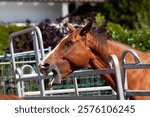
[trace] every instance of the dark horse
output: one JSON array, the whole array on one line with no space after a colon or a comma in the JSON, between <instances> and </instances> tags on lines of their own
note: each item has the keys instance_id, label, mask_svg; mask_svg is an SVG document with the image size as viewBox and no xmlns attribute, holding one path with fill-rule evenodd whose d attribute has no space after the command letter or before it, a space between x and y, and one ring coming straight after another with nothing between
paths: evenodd
<instances>
[{"instance_id":1,"label":"dark horse","mask_svg":"<svg viewBox=\"0 0 150 117\"><path fill-rule=\"evenodd\" d=\"M52 78L49 84L51 86L54 84L60 84L62 79L63 79L69 74L76 70L86 67L89 67L93 69L103 69L108 68L108 57L112 54L116 54L120 62L122 52L129 49L133 49L133 48L130 47L126 45L115 41L110 39L104 35L95 32L91 30L92 26L92 22L89 22L85 27L81 29L77 29L73 27L73 25L68 23L68 27L72 32L63 38L57 46L49 53L46 56L42 62L39 66L40 70L44 75L48 75L50 73L48 72L53 72L53 80ZM150 70L148 69L131 69L127 71L128 85L129 89L136 90L150 90ZM116 91L116 87L114 75L108 74L101 75L109 85ZM134 49L136 51L141 59L142 63L150 63L150 53L146 52L142 52ZM126 58L127 58L127 63L134 63L134 57L130 54L128 54ZM130 97L130 99L150 99L150 96L132 96L134 97Z\"/></svg>"}]
</instances>

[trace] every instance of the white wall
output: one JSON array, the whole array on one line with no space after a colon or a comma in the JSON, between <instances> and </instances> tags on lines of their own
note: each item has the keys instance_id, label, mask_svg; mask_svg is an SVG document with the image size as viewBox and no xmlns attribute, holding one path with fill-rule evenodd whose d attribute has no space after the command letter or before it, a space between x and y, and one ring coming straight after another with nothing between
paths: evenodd
<instances>
[{"instance_id":1,"label":"white wall","mask_svg":"<svg viewBox=\"0 0 150 117\"><path fill-rule=\"evenodd\" d=\"M45 18L49 18L53 21L55 21L56 18L62 16L62 4L60 3L53 3L39 2L41 3L35 2L0 2L0 21L7 22L25 22L26 19L30 19L33 22L38 22L45 19Z\"/></svg>"}]
</instances>

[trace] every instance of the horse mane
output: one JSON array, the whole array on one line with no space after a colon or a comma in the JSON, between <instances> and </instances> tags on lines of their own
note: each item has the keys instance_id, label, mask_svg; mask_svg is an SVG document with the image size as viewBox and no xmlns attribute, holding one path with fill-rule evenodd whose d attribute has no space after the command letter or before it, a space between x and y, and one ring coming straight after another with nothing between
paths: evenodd
<instances>
[{"instance_id":1,"label":"horse mane","mask_svg":"<svg viewBox=\"0 0 150 117\"><path fill-rule=\"evenodd\" d=\"M89 32L92 36L93 38L93 43L96 49L97 48L101 48L103 50L107 50L108 48L106 41L107 43L107 40L112 40L112 37L110 33L106 32L99 32L96 30L92 30Z\"/></svg>"}]
</instances>

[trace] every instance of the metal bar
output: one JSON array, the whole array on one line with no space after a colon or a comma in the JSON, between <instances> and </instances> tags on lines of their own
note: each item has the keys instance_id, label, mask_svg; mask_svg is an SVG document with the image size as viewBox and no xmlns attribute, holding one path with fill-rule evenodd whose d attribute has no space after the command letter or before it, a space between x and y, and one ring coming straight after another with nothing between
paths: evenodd
<instances>
[{"instance_id":1,"label":"metal bar","mask_svg":"<svg viewBox=\"0 0 150 117\"><path fill-rule=\"evenodd\" d=\"M36 32L38 37L38 40L41 52L41 56L40 60L43 60L45 55L44 52L43 41L41 32L39 28L37 27L35 27Z\"/></svg>"},{"instance_id":2,"label":"metal bar","mask_svg":"<svg viewBox=\"0 0 150 117\"><path fill-rule=\"evenodd\" d=\"M82 92L95 91L111 90L113 89L109 86L103 86L101 87L90 87L86 88L88 87L84 88L78 88L78 92ZM59 89L55 90L45 90L45 94L57 94L70 93L74 93L75 91L75 89L62 89L58 90ZM40 91L33 91L35 92L31 91L33 92L25 92L26 97L27 96L40 95Z\"/></svg>"},{"instance_id":3,"label":"metal bar","mask_svg":"<svg viewBox=\"0 0 150 117\"><path fill-rule=\"evenodd\" d=\"M14 63L19 64L25 64L32 63L36 63L36 61L18 61ZM4 62L0 63L0 65L10 65L12 63L10 62Z\"/></svg>"},{"instance_id":4,"label":"metal bar","mask_svg":"<svg viewBox=\"0 0 150 117\"><path fill-rule=\"evenodd\" d=\"M22 52L14 53L15 56L21 56L27 54L34 55L35 51L25 51L27 52ZM6 56L9 57L11 57L11 54L8 54L4 55L0 55L0 58L2 58ZM44 51L47 51L49 52L49 48L45 48ZM38 51L41 52L41 50ZM45 53L46 52L44 52L44 53Z\"/></svg>"},{"instance_id":5,"label":"metal bar","mask_svg":"<svg viewBox=\"0 0 150 117\"><path fill-rule=\"evenodd\" d=\"M118 59L116 55L111 55L109 59L109 60L111 63L110 63L110 67L112 67L113 65L111 65L112 61L114 65L114 68L115 72L114 74L116 75L116 81L117 91L117 95L119 100L125 100L125 95L124 94L122 82L120 68Z\"/></svg>"},{"instance_id":6,"label":"metal bar","mask_svg":"<svg viewBox=\"0 0 150 117\"><path fill-rule=\"evenodd\" d=\"M122 67L122 78L123 86L123 90L125 93L127 89L128 91L128 87L127 74L126 69ZM127 99L127 96L125 96L125 99Z\"/></svg>"},{"instance_id":7,"label":"metal bar","mask_svg":"<svg viewBox=\"0 0 150 117\"><path fill-rule=\"evenodd\" d=\"M0 65L10 65L12 63L10 62L4 62L0 63Z\"/></svg>"},{"instance_id":8,"label":"metal bar","mask_svg":"<svg viewBox=\"0 0 150 117\"><path fill-rule=\"evenodd\" d=\"M141 64L125 64L124 63L123 68L128 69L139 69L150 68L150 64L145 64L139 63Z\"/></svg>"},{"instance_id":9,"label":"metal bar","mask_svg":"<svg viewBox=\"0 0 150 117\"><path fill-rule=\"evenodd\" d=\"M73 78L74 80L75 92L76 96L79 96L78 86L77 79L76 77Z\"/></svg>"},{"instance_id":10,"label":"metal bar","mask_svg":"<svg viewBox=\"0 0 150 117\"><path fill-rule=\"evenodd\" d=\"M150 96L150 90L126 90L126 95L129 96Z\"/></svg>"},{"instance_id":11,"label":"metal bar","mask_svg":"<svg viewBox=\"0 0 150 117\"><path fill-rule=\"evenodd\" d=\"M123 52L121 56L122 64L122 65L126 63L126 59L125 61L126 56L128 53L132 54L136 63L141 63L140 57L138 55L135 50L131 49L129 50L127 50Z\"/></svg>"},{"instance_id":12,"label":"metal bar","mask_svg":"<svg viewBox=\"0 0 150 117\"><path fill-rule=\"evenodd\" d=\"M17 74L16 73L17 67L16 66L14 53L13 42L13 36L11 36L9 37L10 41L10 49L12 62L13 70L14 73L13 73L16 80L19 78ZM21 87L21 83L18 81L16 81L17 90L17 94L20 98L21 97L23 96L21 90L22 90Z\"/></svg>"},{"instance_id":13,"label":"metal bar","mask_svg":"<svg viewBox=\"0 0 150 117\"><path fill-rule=\"evenodd\" d=\"M91 76L96 75L100 75L106 73L114 73L114 70L110 69L112 70L108 69L110 70L81 70L75 71L71 74L67 76L67 78L74 77L81 77L90 76L93 75ZM38 74L26 74L19 76L22 78L18 79L17 80L17 81L21 81L22 80L26 81L33 80L37 80ZM42 79L52 78L53 74L51 72L47 77L41 74L40 75Z\"/></svg>"},{"instance_id":14,"label":"metal bar","mask_svg":"<svg viewBox=\"0 0 150 117\"><path fill-rule=\"evenodd\" d=\"M77 77L75 76L79 77L86 76L96 75L100 75L109 73L111 73L109 74L114 73L114 69L107 69L103 70L81 70L83 71L80 70L76 71L66 77Z\"/></svg>"},{"instance_id":15,"label":"metal bar","mask_svg":"<svg viewBox=\"0 0 150 117\"><path fill-rule=\"evenodd\" d=\"M32 33L33 42L34 46L35 54L36 62L37 72L38 76L37 76L40 83L41 96L45 96L45 90L44 85L44 81L40 76L40 69L39 71L38 66L40 63L39 51L39 47L36 33L35 31L33 32Z\"/></svg>"},{"instance_id":16,"label":"metal bar","mask_svg":"<svg viewBox=\"0 0 150 117\"><path fill-rule=\"evenodd\" d=\"M23 97L24 99L31 100L117 100L116 96L112 95L102 95L100 96L45 96L43 97L39 96L35 96Z\"/></svg>"},{"instance_id":17,"label":"metal bar","mask_svg":"<svg viewBox=\"0 0 150 117\"><path fill-rule=\"evenodd\" d=\"M22 30L14 33L11 33L10 35L11 39L12 37L16 37L16 36L24 34L30 32L34 31L38 32L37 29L40 29L36 26L33 26L33 27Z\"/></svg>"}]
</instances>

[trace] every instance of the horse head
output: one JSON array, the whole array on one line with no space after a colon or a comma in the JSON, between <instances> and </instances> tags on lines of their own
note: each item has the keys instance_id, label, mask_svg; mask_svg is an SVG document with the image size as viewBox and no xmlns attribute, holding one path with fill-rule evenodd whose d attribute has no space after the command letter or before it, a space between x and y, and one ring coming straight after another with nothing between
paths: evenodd
<instances>
[{"instance_id":1,"label":"horse head","mask_svg":"<svg viewBox=\"0 0 150 117\"><path fill-rule=\"evenodd\" d=\"M69 74L76 70L86 67L90 67L93 66L93 62L91 61L95 60L95 57L90 48L90 44L92 43L90 38L92 38L91 34L90 36L90 31L92 27L92 22L90 22L83 27L84 28L79 29L74 28L74 26L73 25L68 23L68 27L71 31L71 33L65 36L60 42L51 52L47 54L39 66L40 70L42 74L47 75L51 72L53 73L53 77L48 85L51 86L54 84L60 84L62 79L63 79Z\"/></svg>"}]
</instances>

